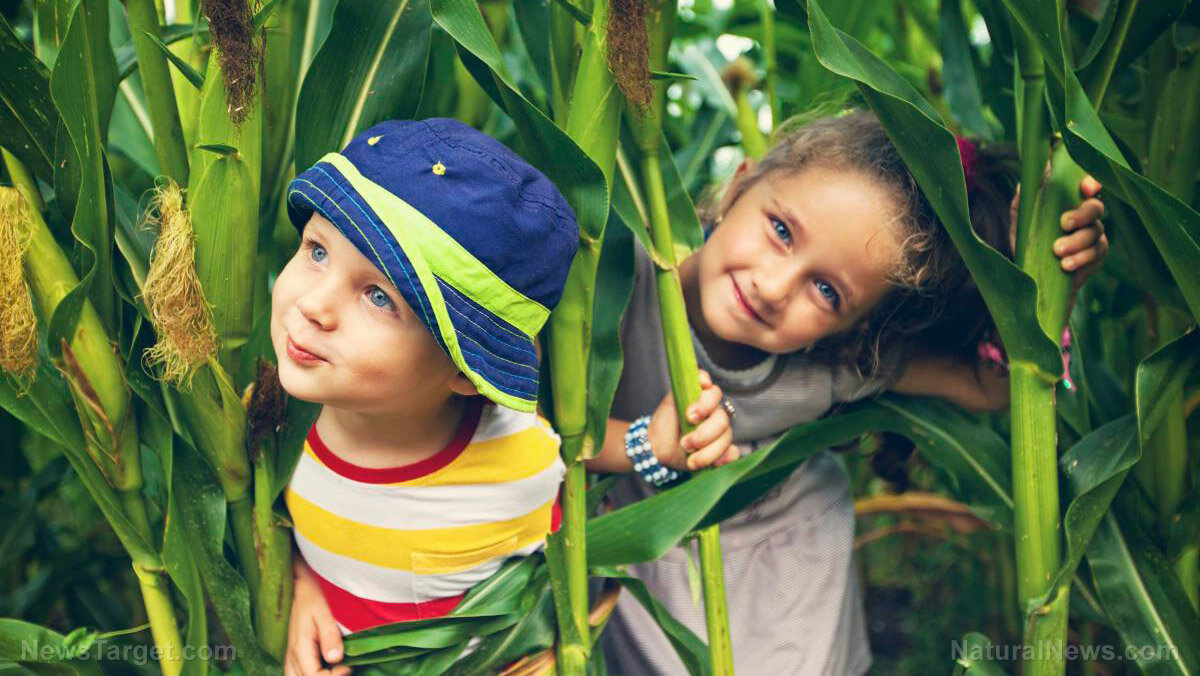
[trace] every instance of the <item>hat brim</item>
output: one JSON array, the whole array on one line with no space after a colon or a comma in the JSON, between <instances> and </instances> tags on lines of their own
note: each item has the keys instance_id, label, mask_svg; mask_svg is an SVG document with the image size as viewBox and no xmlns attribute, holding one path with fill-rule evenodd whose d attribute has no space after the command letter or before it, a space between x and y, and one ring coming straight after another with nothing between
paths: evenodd
<instances>
[{"instance_id":1,"label":"hat brim","mask_svg":"<svg viewBox=\"0 0 1200 676\"><path fill-rule=\"evenodd\" d=\"M501 317L477 303L431 270L419 251L402 246L369 203L335 167L321 161L296 177L288 186L287 207L289 218L298 229L302 229L313 212L321 213L370 261L385 274L455 364L485 396L499 404L522 411L535 411L538 388L538 366L532 338Z\"/></svg>"}]
</instances>

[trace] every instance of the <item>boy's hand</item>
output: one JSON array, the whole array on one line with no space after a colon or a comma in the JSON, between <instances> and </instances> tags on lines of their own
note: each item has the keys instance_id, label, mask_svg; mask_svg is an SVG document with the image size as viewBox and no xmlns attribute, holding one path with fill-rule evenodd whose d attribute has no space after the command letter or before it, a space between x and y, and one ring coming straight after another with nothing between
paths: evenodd
<instances>
[{"instance_id":1,"label":"boy's hand","mask_svg":"<svg viewBox=\"0 0 1200 676\"><path fill-rule=\"evenodd\" d=\"M1077 290L1091 273L1099 268L1109 249L1109 243L1103 226L1100 220L1104 212L1104 205L1096 196L1103 186L1090 175L1081 180L1080 193L1085 199L1074 209L1061 214L1060 225L1067 234L1056 239L1053 245L1053 252L1060 259L1062 268L1066 272L1074 273L1072 288ZM1020 196L1019 189L1011 204L1010 247L1015 252L1017 212Z\"/></svg>"},{"instance_id":2,"label":"boy's hand","mask_svg":"<svg viewBox=\"0 0 1200 676\"><path fill-rule=\"evenodd\" d=\"M284 676L348 676L352 668L346 666L322 667L321 655L331 664L343 659L343 647L341 633L317 583L302 572L302 564L297 567L293 598L288 630L288 643L284 661Z\"/></svg>"},{"instance_id":3,"label":"boy's hand","mask_svg":"<svg viewBox=\"0 0 1200 676\"><path fill-rule=\"evenodd\" d=\"M719 386L715 385L707 371L699 370L701 389L699 399L688 408L689 422L695 425L695 429L680 438L679 433L680 426L672 393L666 396L652 415L647 432L653 453L663 465L679 470L693 471L710 466L719 466L740 458L740 449L732 443L732 432L729 415L722 405L723 394Z\"/></svg>"}]
</instances>

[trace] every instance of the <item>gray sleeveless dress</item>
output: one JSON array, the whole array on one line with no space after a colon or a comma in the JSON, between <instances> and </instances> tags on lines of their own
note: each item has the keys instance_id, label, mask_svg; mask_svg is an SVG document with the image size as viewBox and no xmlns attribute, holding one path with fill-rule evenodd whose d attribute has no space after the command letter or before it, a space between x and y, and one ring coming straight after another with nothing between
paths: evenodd
<instances>
[{"instance_id":1,"label":"gray sleeveless dress","mask_svg":"<svg viewBox=\"0 0 1200 676\"><path fill-rule=\"evenodd\" d=\"M740 676L860 676L871 664L860 584L852 556L855 519L843 460L824 450L800 465L783 485L720 526L736 675ZM821 417L832 405L875 394L887 385L885 379L863 380L850 369L835 368L795 354L773 356L744 372L716 367L693 334L698 359L735 406L734 440L746 452L765 446L794 425ZM636 241L635 284L622 327L625 363L611 415L629 421L652 412L670 388L653 274L653 263ZM662 631L635 599L623 593L603 639L609 673L622 676L684 676L687 672ZM673 614L703 639L706 635L702 601L694 600L688 578L688 554L678 546L657 561L628 567ZM609 494L616 505L624 505L652 495L654 490L634 473L623 477Z\"/></svg>"}]
</instances>

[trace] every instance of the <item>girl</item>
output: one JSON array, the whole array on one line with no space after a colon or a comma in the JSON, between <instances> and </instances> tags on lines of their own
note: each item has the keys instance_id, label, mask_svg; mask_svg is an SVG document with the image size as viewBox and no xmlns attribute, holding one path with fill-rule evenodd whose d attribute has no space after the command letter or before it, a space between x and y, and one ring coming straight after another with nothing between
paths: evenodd
<instances>
[{"instance_id":1,"label":"girl","mask_svg":"<svg viewBox=\"0 0 1200 676\"><path fill-rule=\"evenodd\" d=\"M588 464L593 472L629 472L637 455L639 474L625 478L610 494L619 506L647 497L677 472L726 463L768 444L792 426L821 417L832 406L889 390L914 395L941 396L971 410L999 410L1008 404L1008 385L1003 372L981 367L975 351L990 325L984 306L951 242L876 117L860 111L781 131L777 144L760 163L743 162L716 207L702 215L711 224L705 244L680 265L680 277L701 372L702 394L688 414L698 427L680 439L670 388L651 259L638 246L635 287L622 327L625 363L602 453ZM855 518L845 470L837 457L823 451L802 464L781 486L720 526L736 673L740 676L865 674L871 663L860 593L851 560ZM974 228L987 241L1010 256L1016 167L1011 155L960 141ZM687 672L662 632L636 601L624 595L605 634L609 671L627 676L676 676ZM686 551L678 547L658 561L629 566L677 618L704 637L704 617L689 588ZM1098 265L1108 247L1099 219L1104 207L1093 197L1062 216L1065 234L1053 247L1077 282ZM1089 178L1080 189L1090 197L1100 188Z\"/></svg>"}]
</instances>

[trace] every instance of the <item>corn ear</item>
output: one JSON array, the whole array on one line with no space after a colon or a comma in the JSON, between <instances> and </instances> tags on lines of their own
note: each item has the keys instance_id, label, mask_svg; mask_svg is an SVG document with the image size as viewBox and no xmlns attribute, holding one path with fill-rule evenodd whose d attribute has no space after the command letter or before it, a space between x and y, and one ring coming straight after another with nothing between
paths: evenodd
<instances>
[{"instance_id":1,"label":"corn ear","mask_svg":"<svg viewBox=\"0 0 1200 676\"><path fill-rule=\"evenodd\" d=\"M196 370L216 354L216 334L195 268L195 240L189 217L184 208L182 189L170 180L156 191L147 221L160 227L142 293L159 341L144 354L144 360L151 369L157 370L160 380L187 388Z\"/></svg>"},{"instance_id":2,"label":"corn ear","mask_svg":"<svg viewBox=\"0 0 1200 676\"><path fill-rule=\"evenodd\" d=\"M253 319L253 274L257 250L263 140L261 87L252 79L258 68L257 52L245 42L253 42L249 26L226 25L240 15L250 16L244 0L239 5L246 11L239 13L237 2L205 2L215 42L215 58L210 58L200 104L200 111L186 200L196 238L196 270L206 298L211 304L218 343L219 364L228 374L238 373L240 350L249 337ZM229 34L244 36L242 41L226 39Z\"/></svg>"},{"instance_id":3,"label":"corn ear","mask_svg":"<svg viewBox=\"0 0 1200 676\"><path fill-rule=\"evenodd\" d=\"M0 368L12 374L20 380L32 381L37 367L37 323L33 308L31 294L22 269L24 254L28 250L33 217L29 204L16 188L0 187Z\"/></svg>"}]
</instances>

